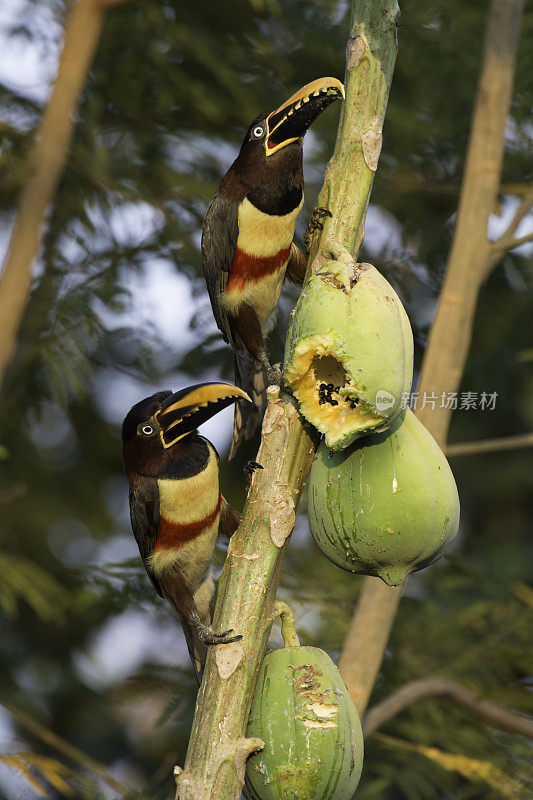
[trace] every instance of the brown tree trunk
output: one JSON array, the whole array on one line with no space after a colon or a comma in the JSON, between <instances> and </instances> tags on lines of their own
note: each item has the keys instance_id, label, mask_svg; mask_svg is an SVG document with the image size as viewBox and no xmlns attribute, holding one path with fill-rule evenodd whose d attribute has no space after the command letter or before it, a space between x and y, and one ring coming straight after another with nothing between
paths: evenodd
<instances>
[{"instance_id":1,"label":"brown tree trunk","mask_svg":"<svg viewBox=\"0 0 533 800\"><path fill-rule=\"evenodd\" d=\"M487 236L488 218L496 203L500 182L505 141L504 134L511 97L523 2L519 0L491 0L486 27L482 68L474 110L456 225L444 283L424 358L418 396L435 395L437 399L434 410L429 403L417 410L417 415L441 446L445 445L452 410L439 404L442 393L456 392L460 385L470 344L475 310L480 287L487 274L487 264L491 256L491 246ZM356 610L340 659L341 673L360 712L364 712L380 667L403 587L389 588L377 578L365 578L361 601L365 604ZM376 647L376 629L386 633L380 637L380 646Z\"/></svg>"},{"instance_id":2,"label":"brown tree trunk","mask_svg":"<svg viewBox=\"0 0 533 800\"><path fill-rule=\"evenodd\" d=\"M20 198L16 217L0 281L0 384L16 346L17 335L30 290L34 264L39 252L43 228L49 208L54 199L63 171L71 141L81 94L99 39L107 5L116 4L124 0L99 1L95 0L79 0L74 3L66 23L63 48L56 80L29 158L27 177Z\"/></svg>"},{"instance_id":3,"label":"brown tree trunk","mask_svg":"<svg viewBox=\"0 0 533 800\"><path fill-rule=\"evenodd\" d=\"M523 714L512 711L497 703L479 697L465 687L453 681L437 677L410 681L370 709L364 719L363 729L365 736L371 736L385 723L418 700L435 697L443 697L475 714L492 726L509 733L533 739L533 719Z\"/></svg>"}]
</instances>

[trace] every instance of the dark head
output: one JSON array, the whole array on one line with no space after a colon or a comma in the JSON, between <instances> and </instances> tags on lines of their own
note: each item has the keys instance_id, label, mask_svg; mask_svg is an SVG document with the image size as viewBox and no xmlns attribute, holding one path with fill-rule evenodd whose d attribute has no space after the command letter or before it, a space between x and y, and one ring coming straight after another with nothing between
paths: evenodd
<instances>
[{"instance_id":1,"label":"dark head","mask_svg":"<svg viewBox=\"0 0 533 800\"><path fill-rule=\"evenodd\" d=\"M136 475L157 475L162 465L166 462L176 457L186 438L195 436L199 426L238 399L243 398L251 402L250 398L243 390L231 384L211 382L191 386L174 393L168 390L159 392L141 401L133 406L125 417L122 427L123 457L125 467L128 477Z\"/></svg>"},{"instance_id":2,"label":"dark head","mask_svg":"<svg viewBox=\"0 0 533 800\"><path fill-rule=\"evenodd\" d=\"M335 100L339 98L344 98L344 88L341 82L331 76L315 80L303 87L274 111L259 115L251 124L244 139L241 151L260 147L266 159L271 157L288 146L295 143L301 148L304 135L317 117Z\"/></svg>"}]
</instances>

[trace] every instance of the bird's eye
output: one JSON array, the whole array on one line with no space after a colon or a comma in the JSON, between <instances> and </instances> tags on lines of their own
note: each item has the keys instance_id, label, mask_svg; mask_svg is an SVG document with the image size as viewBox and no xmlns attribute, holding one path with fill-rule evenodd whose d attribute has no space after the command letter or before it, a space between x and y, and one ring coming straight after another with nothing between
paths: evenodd
<instances>
[{"instance_id":1,"label":"bird's eye","mask_svg":"<svg viewBox=\"0 0 533 800\"><path fill-rule=\"evenodd\" d=\"M151 435L153 432L153 427L150 425L143 425L141 429L142 433L145 435Z\"/></svg>"},{"instance_id":2,"label":"bird's eye","mask_svg":"<svg viewBox=\"0 0 533 800\"><path fill-rule=\"evenodd\" d=\"M262 126L256 126L253 130L252 134L255 138L259 138L264 135L264 130Z\"/></svg>"}]
</instances>

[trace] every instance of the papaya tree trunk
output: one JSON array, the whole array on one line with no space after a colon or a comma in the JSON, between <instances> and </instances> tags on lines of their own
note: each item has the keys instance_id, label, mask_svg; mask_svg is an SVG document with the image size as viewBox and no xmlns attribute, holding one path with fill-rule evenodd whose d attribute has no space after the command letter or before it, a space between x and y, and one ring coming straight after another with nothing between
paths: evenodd
<instances>
[{"instance_id":1,"label":"papaya tree trunk","mask_svg":"<svg viewBox=\"0 0 533 800\"><path fill-rule=\"evenodd\" d=\"M218 629L232 628L243 636L242 641L209 649L184 768L176 768L177 800L237 800L242 790L246 758L264 745L259 739L246 739L246 725L258 671L266 648L274 613L273 605L285 549L294 525L296 507L313 459L317 435L305 426L292 401L279 393L278 387L269 387L269 401L263 424L261 446L256 459L264 468L255 471L244 510L242 524L232 538L219 584L214 626ZM343 246L352 249L362 241L365 214L381 146L381 133L396 54L396 18L399 10L396 0L353 0L345 77L346 93L334 155L329 165L319 203L327 204L333 215L321 233L316 232L312 248L311 273L323 257L322 251L334 252Z\"/></svg>"}]
</instances>

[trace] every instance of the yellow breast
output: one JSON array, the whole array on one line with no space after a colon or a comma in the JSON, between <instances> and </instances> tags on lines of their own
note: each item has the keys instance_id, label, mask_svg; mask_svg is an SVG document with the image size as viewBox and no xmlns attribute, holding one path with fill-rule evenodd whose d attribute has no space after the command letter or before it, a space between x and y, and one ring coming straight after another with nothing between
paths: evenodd
<instances>
[{"instance_id":1,"label":"yellow breast","mask_svg":"<svg viewBox=\"0 0 533 800\"><path fill-rule=\"evenodd\" d=\"M161 515L171 522L186 524L201 519L211 513L218 502L219 496L219 474L216 454L213 447L209 444L209 460L204 470L195 476L179 480L158 479L160 506Z\"/></svg>"},{"instance_id":2,"label":"yellow breast","mask_svg":"<svg viewBox=\"0 0 533 800\"><path fill-rule=\"evenodd\" d=\"M253 256L269 256L289 246L293 239L296 220L303 204L303 195L300 204L291 212L285 215L270 215L260 211L246 197L239 205L238 217L239 231L237 245L240 249Z\"/></svg>"}]
</instances>

